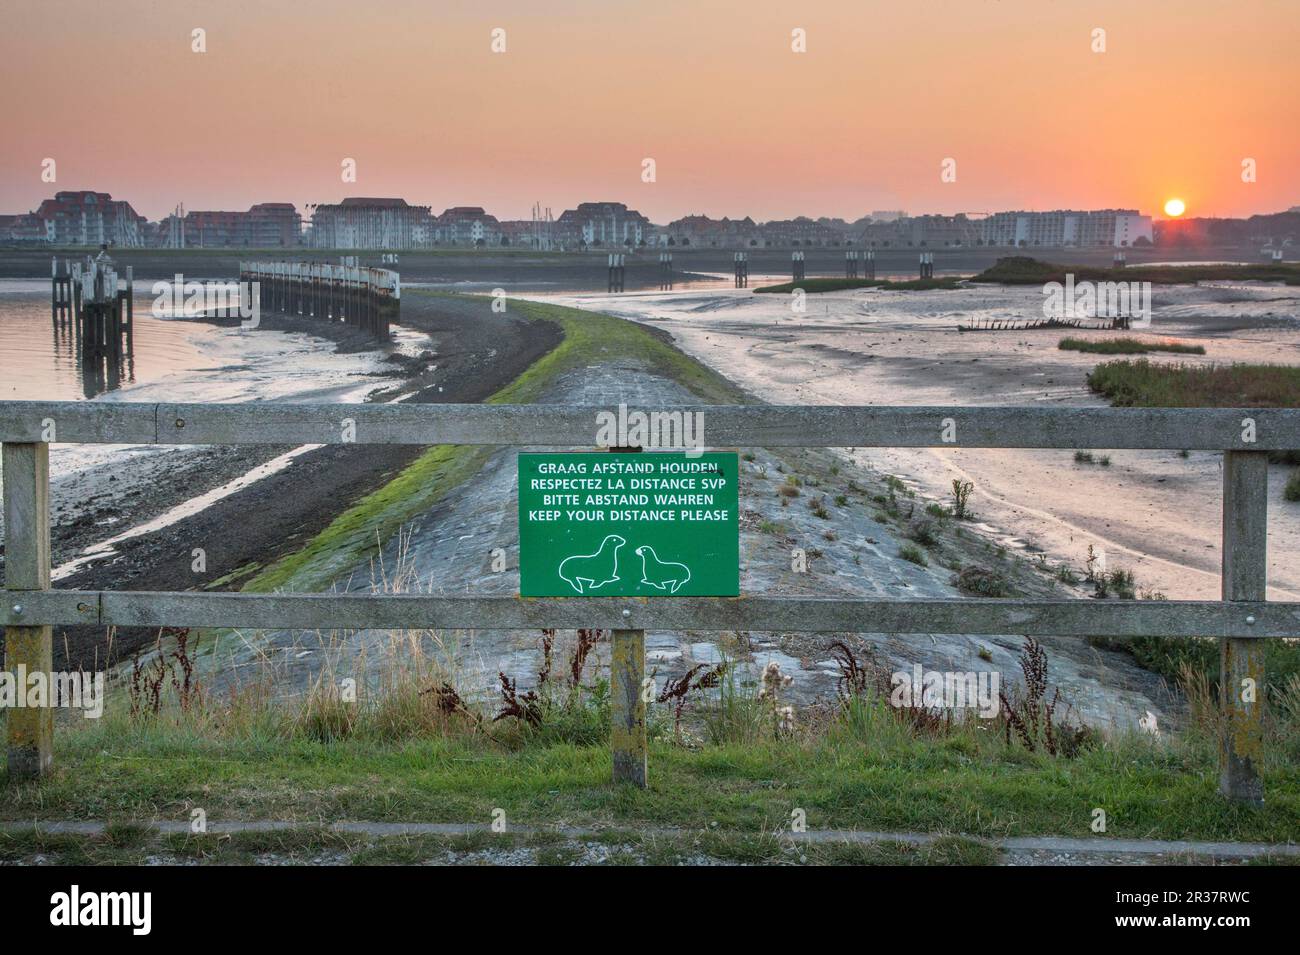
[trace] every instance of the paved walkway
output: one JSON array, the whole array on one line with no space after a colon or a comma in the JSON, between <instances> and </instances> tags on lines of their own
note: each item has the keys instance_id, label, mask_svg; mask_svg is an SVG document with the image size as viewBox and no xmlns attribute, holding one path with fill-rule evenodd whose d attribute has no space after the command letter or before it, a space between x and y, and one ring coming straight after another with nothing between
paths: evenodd
<instances>
[{"instance_id":1,"label":"paved walkway","mask_svg":"<svg viewBox=\"0 0 1300 955\"><path fill-rule=\"evenodd\" d=\"M1277 856L1300 856L1300 844L1283 844L1106 838L1084 839L1046 836L994 838L953 834L835 830L819 830L800 833L781 832L778 837L796 842L828 843L844 842L861 844L883 842L924 845L952 836L978 841L1008 853L1047 853L1143 857L1162 856L1189 856L1220 859L1244 859ZM322 828L336 832L381 837L429 835L438 836L458 836L492 832L490 824L424 823L338 822L317 826L311 823L284 821L208 822L207 834L267 832ZM0 822L0 833L22 833L38 831L50 834L100 835L109 827L102 821L49 820L29 822ZM552 834L577 839L608 833L609 829L574 827L554 828L511 826L506 835ZM160 834L181 834L190 832L189 821L159 821L139 824ZM693 835L693 830L642 828L625 830L637 836L679 837ZM720 830L719 834L740 834Z\"/></svg>"}]
</instances>

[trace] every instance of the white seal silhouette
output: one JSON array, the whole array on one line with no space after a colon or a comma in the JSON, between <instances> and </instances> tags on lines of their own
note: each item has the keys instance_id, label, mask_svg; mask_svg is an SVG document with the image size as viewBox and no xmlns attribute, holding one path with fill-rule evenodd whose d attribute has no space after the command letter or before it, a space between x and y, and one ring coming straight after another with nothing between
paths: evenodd
<instances>
[{"instance_id":1,"label":"white seal silhouette","mask_svg":"<svg viewBox=\"0 0 1300 955\"><path fill-rule=\"evenodd\" d=\"M618 550L627 543L623 537L616 535L607 535L596 552L588 555L574 555L566 558L559 564L558 575L580 594L584 593L620 579L617 572L618 558Z\"/></svg>"},{"instance_id":2,"label":"white seal silhouette","mask_svg":"<svg viewBox=\"0 0 1300 955\"><path fill-rule=\"evenodd\" d=\"M682 563L661 561L652 547L645 545L635 548L635 553L642 558L642 578L641 583L649 585L661 590L667 589L671 593L676 593L679 588L691 579L690 569Z\"/></svg>"}]
</instances>

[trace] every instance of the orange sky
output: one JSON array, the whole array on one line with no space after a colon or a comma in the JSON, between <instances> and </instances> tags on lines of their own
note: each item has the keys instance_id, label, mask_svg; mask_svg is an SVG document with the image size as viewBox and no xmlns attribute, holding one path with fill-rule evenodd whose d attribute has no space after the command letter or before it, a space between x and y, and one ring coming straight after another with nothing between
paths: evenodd
<instances>
[{"instance_id":1,"label":"orange sky","mask_svg":"<svg viewBox=\"0 0 1300 955\"><path fill-rule=\"evenodd\" d=\"M1300 5L1294 0L811 0L806 1L482 0L220 0L5 0L0 51L0 212L28 211L57 189L106 190L154 219L182 200L188 209L242 209L257 201L327 202L350 195L397 196L435 208L474 203L503 218L525 218L534 199L560 211L583 200L623 200L661 223L687 213L778 218L799 214L857 217L875 209L942 212L1123 206L1155 214L1169 195L1184 197L1190 215L1247 215L1300 205ZM808 53L791 52L791 29L806 29ZM207 53L190 52L193 27L207 30ZM344 157L358 161L356 184L339 180ZM507 53L489 50L493 27L506 29ZM939 181L944 157L957 159L957 182ZM1242 158L1257 160L1258 182L1241 182ZM1106 29L1107 53L1090 51L1093 28ZM41 161L57 161L57 183L41 182ZM644 157L657 161L657 182L640 181Z\"/></svg>"}]
</instances>

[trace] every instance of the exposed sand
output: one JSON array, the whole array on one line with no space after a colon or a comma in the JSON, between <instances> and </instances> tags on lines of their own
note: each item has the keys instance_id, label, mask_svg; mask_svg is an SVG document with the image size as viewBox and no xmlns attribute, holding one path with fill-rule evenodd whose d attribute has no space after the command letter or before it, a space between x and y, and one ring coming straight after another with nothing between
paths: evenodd
<instances>
[{"instance_id":1,"label":"exposed sand","mask_svg":"<svg viewBox=\"0 0 1300 955\"><path fill-rule=\"evenodd\" d=\"M1062 596L1068 591L1025 563L995 556L989 543L962 521L938 531L942 541L930 547L925 567L900 558L903 526L882 521L870 495L884 490L878 475L840 465L832 453L792 450L780 455L758 448L754 460L741 465L740 525L741 591L747 594L835 596L866 599L958 596L952 566L974 562L1000 568L1027 597ZM462 697L484 701L499 699L498 672L516 680L520 689L534 688L543 665L538 631L407 631L361 630L323 633L283 631L228 634L203 664L211 666L215 691L266 664L283 693L302 691L326 673L379 683L394 667L411 673L409 657L417 647L440 664ZM843 639L891 672L911 672L914 665L949 672L997 671L1002 687L1018 682L1022 635L828 634L764 631L721 633L689 631L646 631L646 660L659 686L695 665L732 661L741 685L757 683L765 666L775 661L792 681L782 698L800 707L836 699L839 670L831 655L832 641ZM463 482L386 544L379 558L356 567L336 581L336 588L360 594L374 591L510 595L519 593L517 478L517 447L495 450L472 481ZM1133 728L1149 710L1166 726L1177 720L1177 709L1161 679L1139 668L1128 654L1096 648L1076 639L1046 639L1050 679L1071 709L1070 717L1098 727ZM615 404L622 400L637 407L690 403L692 393L630 360L593 365L564 375L548 392L546 402ZM800 474L806 491L792 503L777 492L785 474ZM574 635L567 631L557 634L556 659L566 666ZM609 667L609 643L602 640L590 661L598 674ZM790 555L796 546L813 555L805 573L793 570ZM808 504L820 495L833 515L819 517ZM505 570L493 570L491 557L497 547L505 553Z\"/></svg>"},{"instance_id":2,"label":"exposed sand","mask_svg":"<svg viewBox=\"0 0 1300 955\"><path fill-rule=\"evenodd\" d=\"M986 287L921 293L868 290L807 296L807 311L795 314L788 295L756 295L748 291L645 293L553 296L547 300L645 321L667 329L683 349L769 402L780 404L1105 404L1086 387L1085 375L1105 357L1058 350L1059 331L958 333L956 323L983 317L1036 317L1042 314L1040 288ZM872 449L851 452L859 462L914 480L921 494L946 499L955 476L974 481L973 505L981 519L1005 532L1008 545L1044 550L1053 558L1081 566L1089 545L1105 553L1108 566L1134 569L1140 589L1183 599L1219 597L1221 510L1221 454L1090 450L1110 454L1111 466L1075 463L1073 450L1034 451L1002 450ZM1268 362L1300 364L1300 292L1286 287L1243 285L1155 287L1153 326L1126 334L1196 341L1206 346L1207 356L1173 356L1192 362ZM1275 466L1270 473L1269 598L1300 600L1300 506L1281 499L1287 469Z\"/></svg>"}]
</instances>

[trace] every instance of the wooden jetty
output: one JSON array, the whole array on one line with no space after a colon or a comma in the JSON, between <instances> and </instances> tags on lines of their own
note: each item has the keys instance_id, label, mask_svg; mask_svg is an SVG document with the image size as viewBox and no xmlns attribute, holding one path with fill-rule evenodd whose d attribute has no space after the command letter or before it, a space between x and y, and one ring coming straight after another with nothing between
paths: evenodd
<instances>
[{"instance_id":1,"label":"wooden jetty","mask_svg":"<svg viewBox=\"0 0 1300 955\"><path fill-rule=\"evenodd\" d=\"M358 266L355 257L346 257L342 264L306 262L240 262L240 288L248 288L260 307L277 313L341 321L382 340L389 338L389 324L398 320L400 312L400 276L396 271Z\"/></svg>"},{"instance_id":2,"label":"wooden jetty","mask_svg":"<svg viewBox=\"0 0 1300 955\"><path fill-rule=\"evenodd\" d=\"M86 256L84 263L67 260L52 259L52 320L56 342L66 336L74 341L88 396L116 387L121 378L123 366L134 357L134 306L133 267L127 267L125 277L120 277L105 244L96 257Z\"/></svg>"}]
</instances>

